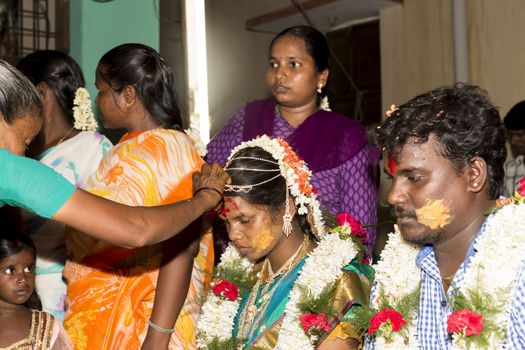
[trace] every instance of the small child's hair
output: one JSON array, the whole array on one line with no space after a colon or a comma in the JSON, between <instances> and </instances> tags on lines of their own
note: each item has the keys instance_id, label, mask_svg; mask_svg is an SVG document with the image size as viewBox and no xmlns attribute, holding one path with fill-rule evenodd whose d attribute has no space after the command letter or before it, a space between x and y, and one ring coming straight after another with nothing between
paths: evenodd
<instances>
[{"instance_id":1,"label":"small child's hair","mask_svg":"<svg viewBox=\"0 0 525 350\"><path fill-rule=\"evenodd\" d=\"M0 261L8 257L19 253L22 251L27 251L36 259L36 248L32 239L27 235L16 229L10 229L0 228ZM42 310L42 303L35 289L34 289L32 295L24 305L31 309Z\"/></svg>"}]
</instances>

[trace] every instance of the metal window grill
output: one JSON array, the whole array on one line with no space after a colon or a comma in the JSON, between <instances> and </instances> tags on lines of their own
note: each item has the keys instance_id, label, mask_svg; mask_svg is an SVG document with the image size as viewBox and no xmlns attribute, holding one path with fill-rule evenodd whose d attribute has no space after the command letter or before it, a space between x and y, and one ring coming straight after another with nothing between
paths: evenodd
<instances>
[{"instance_id":1,"label":"metal window grill","mask_svg":"<svg viewBox=\"0 0 525 350\"><path fill-rule=\"evenodd\" d=\"M55 39L54 24L50 19L50 14L54 15L55 5L55 0L0 0L0 57L14 63L24 56L38 50L55 48Z\"/></svg>"}]
</instances>

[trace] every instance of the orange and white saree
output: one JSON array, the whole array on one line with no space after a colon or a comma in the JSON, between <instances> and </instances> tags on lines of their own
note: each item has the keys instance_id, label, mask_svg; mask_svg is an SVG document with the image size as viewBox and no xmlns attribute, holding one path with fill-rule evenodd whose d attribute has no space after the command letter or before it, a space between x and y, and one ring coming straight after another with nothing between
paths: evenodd
<instances>
[{"instance_id":1,"label":"orange and white saree","mask_svg":"<svg viewBox=\"0 0 525 350\"><path fill-rule=\"evenodd\" d=\"M68 285L68 305L64 325L74 344L76 349L133 349L139 349L146 334L155 296L155 289L163 250L160 244L139 249L126 249L114 246L68 229L66 233L66 243L69 257L64 272ZM197 153L191 140L184 133L163 129L156 129L138 133L126 134L119 143L108 152L102 160L98 169L87 181L86 191L122 203L135 206L151 206L170 203L192 197L191 174L199 169L204 162ZM203 291L210 283L213 266L213 247L211 231L201 235L199 255L195 258L188 295L176 323L170 343L170 349L196 349L195 327L202 302Z\"/></svg>"}]
</instances>

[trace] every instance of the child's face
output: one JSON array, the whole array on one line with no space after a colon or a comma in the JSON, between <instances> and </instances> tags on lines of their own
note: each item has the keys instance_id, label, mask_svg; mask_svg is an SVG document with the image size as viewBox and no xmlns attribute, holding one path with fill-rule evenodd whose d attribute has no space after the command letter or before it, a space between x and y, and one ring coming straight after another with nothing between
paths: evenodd
<instances>
[{"instance_id":1,"label":"child's face","mask_svg":"<svg viewBox=\"0 0 525 350\"><path fill-rule=\"evenodd\" d=\"M35 282L35 258L29 251L23 250L18 253L5 258L0 261L0 308L11 307L15 305L21 305L28 301L34 290Z\"/></svg>"}]
</instances>

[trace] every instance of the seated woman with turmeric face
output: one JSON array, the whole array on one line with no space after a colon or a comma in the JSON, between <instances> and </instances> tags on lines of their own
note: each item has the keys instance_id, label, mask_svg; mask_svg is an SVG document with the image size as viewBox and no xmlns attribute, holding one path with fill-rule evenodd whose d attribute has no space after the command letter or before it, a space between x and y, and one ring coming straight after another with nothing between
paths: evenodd
<instances>
[{"instance_id":1,"label":"seated woman with turmeric face","mask_svg":"<svg viewBox=\"0 0 525 350\"><path fill-rule=\"evenodd\" d=\"M225 187L225 206L220 215L225 221L231 243L222 256L210 291L197 326L199 347L205 349L344 349L358 349L361 340L352 321L352 312L368 300L370 282L374 271L363 262L363 250L356 234L363 233L349 215L343 217L344 224L327 233L316 195L310 181L311 174L304 161L300 160L285 141L264 136L244 143L233 150L225 169L231 177L231 183Z\"/></svg>"}]
</instances>

